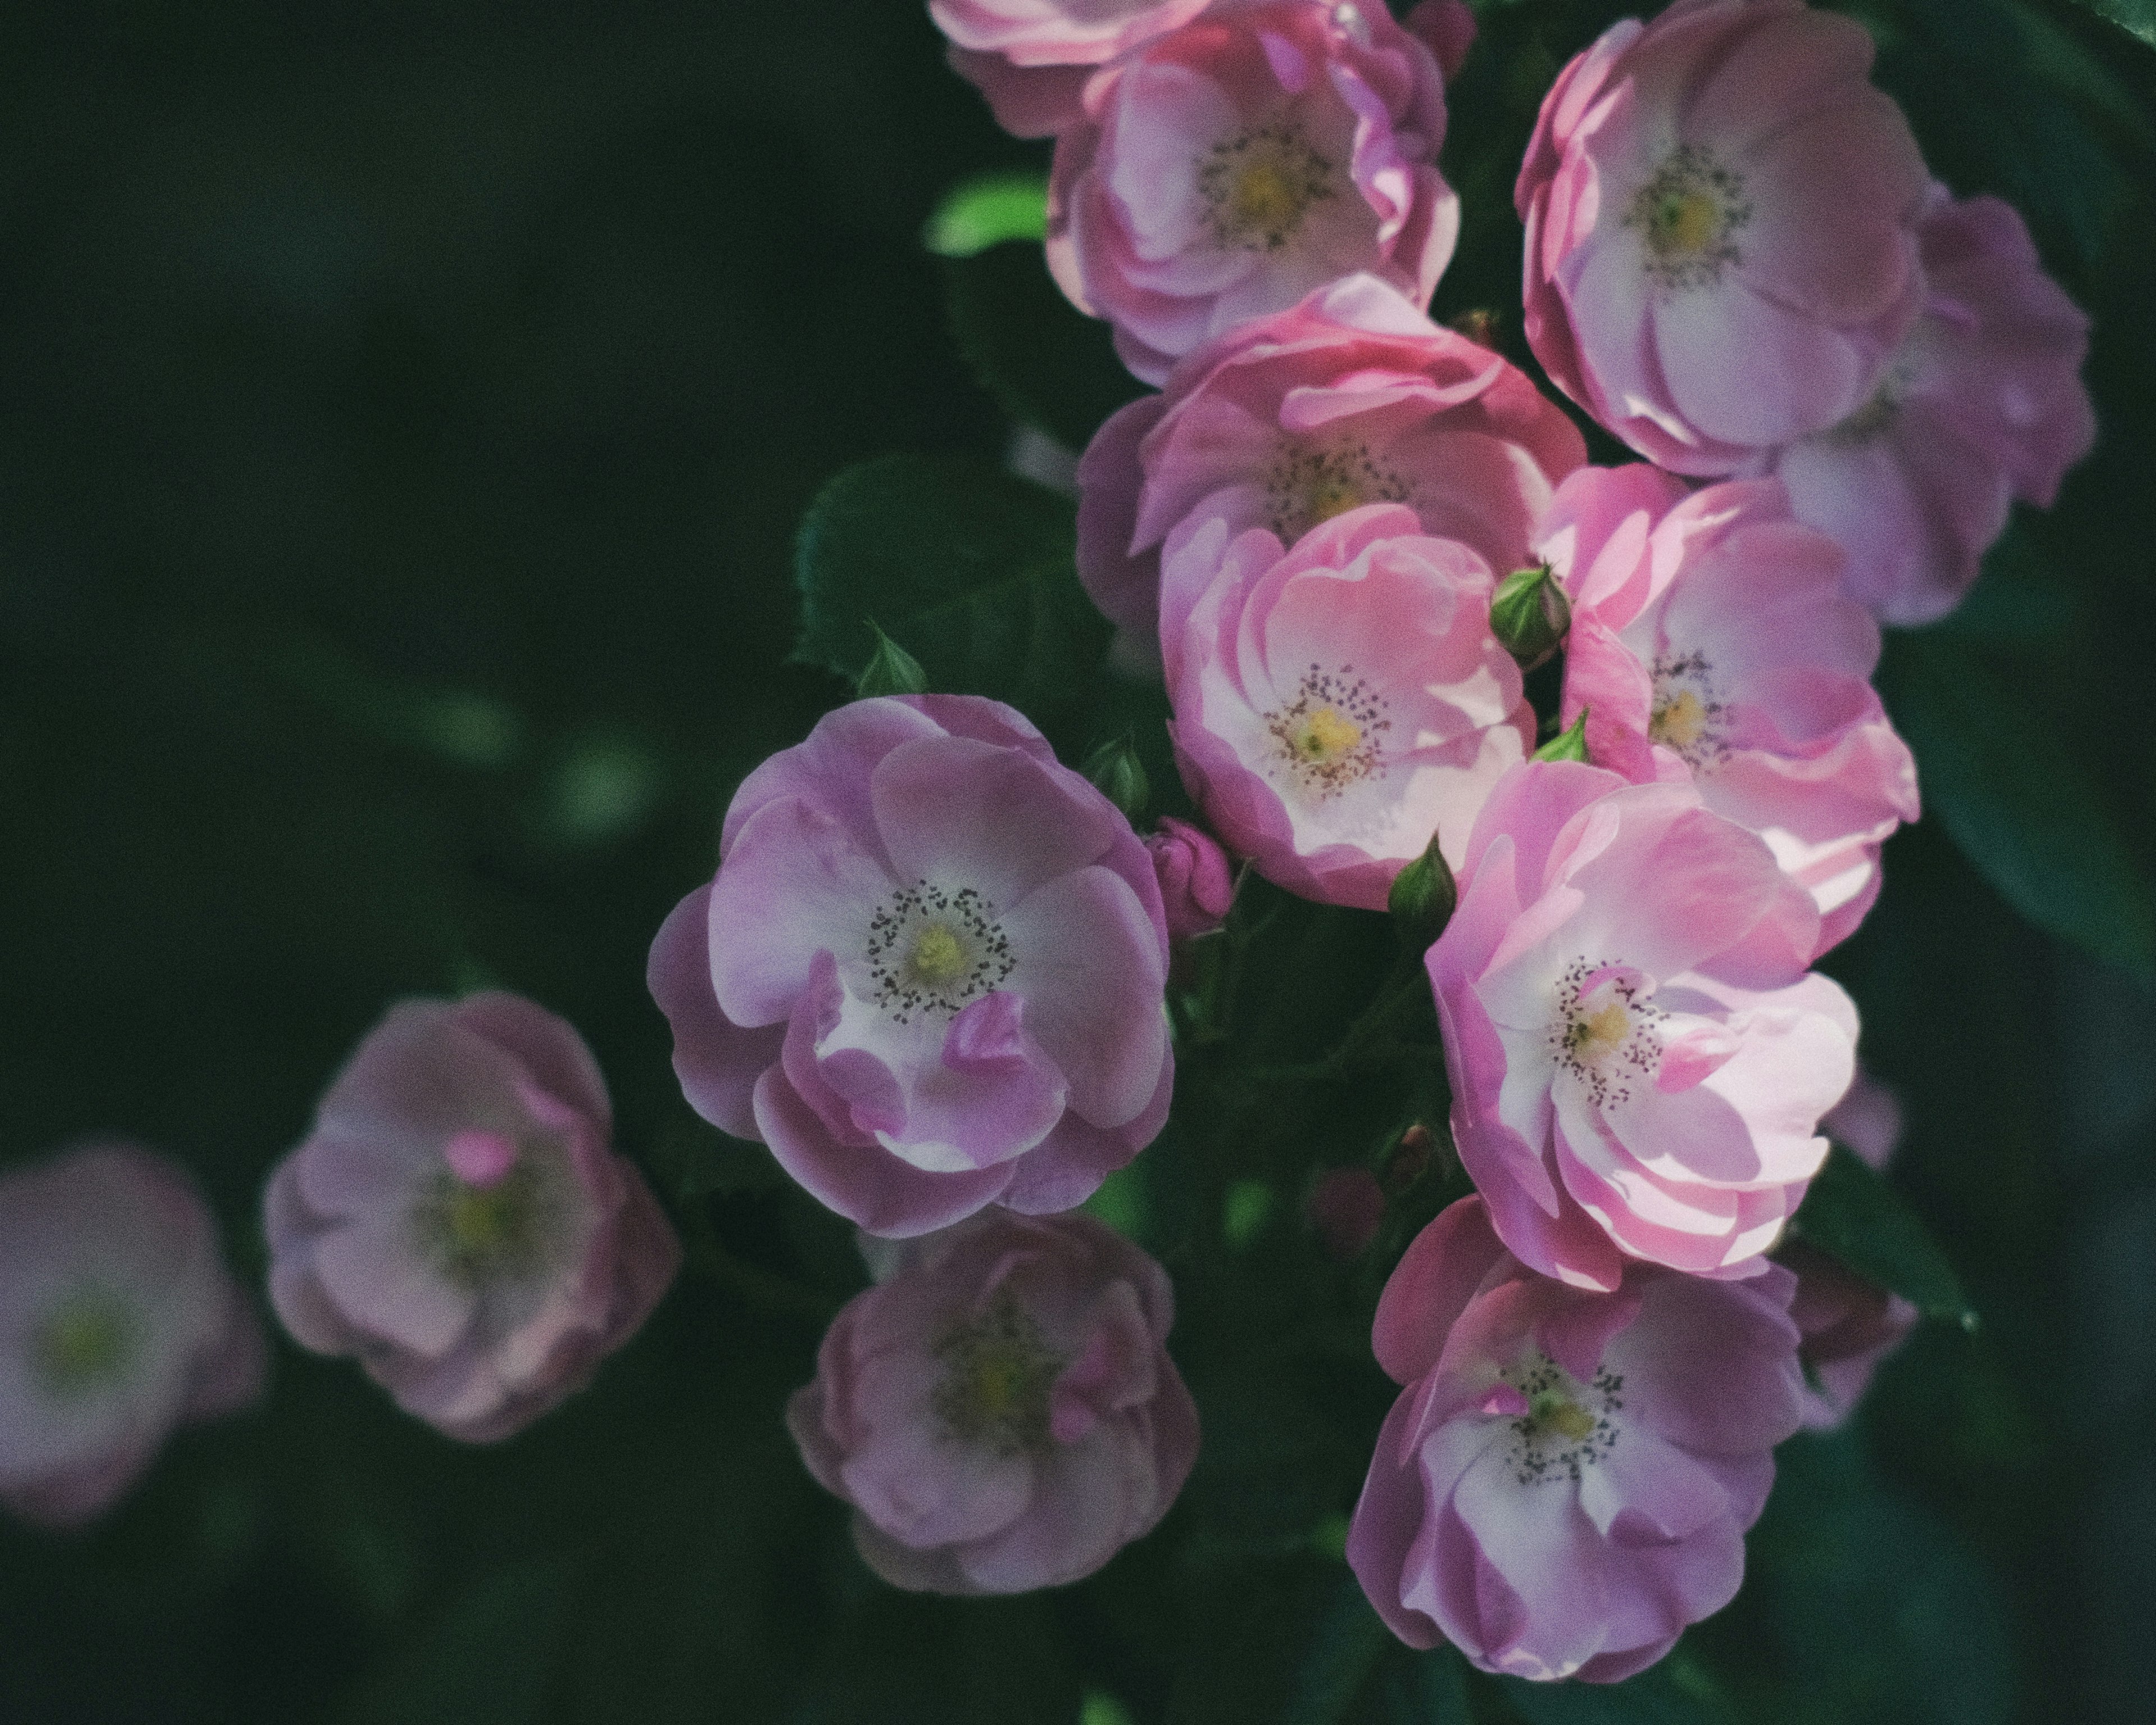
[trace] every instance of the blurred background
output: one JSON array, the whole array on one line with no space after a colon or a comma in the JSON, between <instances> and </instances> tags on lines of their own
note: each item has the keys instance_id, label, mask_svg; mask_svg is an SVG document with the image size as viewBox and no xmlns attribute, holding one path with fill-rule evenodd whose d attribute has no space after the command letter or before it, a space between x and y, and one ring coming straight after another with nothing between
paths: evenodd
<instances>
[{"instance_id":1,"label":"blurred background","mask_svg":"<svg viewBox=\"0 0 2156 1725\"><path fill-rule=\"evenodd\" d=\"M1261 1720L1286 1694L1244 1640L1275 1620L1316 1633L1347 1572L1323 1549L1215 1574L1192 1556L1194 1518L1278 1486L1310 1521L1346 1510L1361 1466L1338 1436L1208 1397L1209 1460L1164 1537L1055 1596L967 1605L899 1597L869 1580L778 1425L829 1313L861 1279L845 1231L687 1115L642 978L650 933L713 861L716 819L738 777L849 692L824 672L793 665L793 533L822 482L849 462L898 449L1004 455L1012 422L964 359L948 311L992 273L1037 285L1040 338L1116 398L1101 336L1056 302L1023 246L952 263L922 249L921 225L954 182L1046 159L997 131L913 0L488 4L475 0L87 0L12 12L0 102L0 1162L105 1130L167 1148L195 1169L259 1286L258 1189L349 1048L394 997L500 984L531 995L583 1029L614 1085L621 1132L690 1236L693 1264L649 1330L567 1408L505 1446L467 1450L403 1417L353 1367L281 1348L260 1410L180 1435L133 1498L85 1536L0 1528L0 1722L277 1722ZM2156 1014L2130 929L2107 959L2039 932L1984 884L1934 810L1892 843L1880 909L1831 965L1865 1009L1867 1060L1902 1096L1909 1128L1895 1177L1949 1248L1985 1319L1979 1336L1928 1327L1889 1369L1855 1430L1789 1445L1744 1596L1680 1653L1686 1692L1760 1722L2129 1720L2153 1717L2141 1657L2156 1594ZM1941 176L2020 206L2052 270L2097 321L2090 374L2105 435L2051 516L2020 519L1950 637L1964 705L2102 818L2138 882L2156 865L2147 716L2156 494L2156 54L2069 0L1880 0L1857 11ZM1509 182L1535 104L1560 63L1623 8L1591 0L1489 4L1445 162L1467 203L1466 236L1435 311L1491 310L1518 356L1517 238ZM1897 714L1930 660L1897 641L1881 676ZM1443 1703L1391 1713L1397 1681L1326 1717L1444 1718Z\"/></svg>"}]
</instances>

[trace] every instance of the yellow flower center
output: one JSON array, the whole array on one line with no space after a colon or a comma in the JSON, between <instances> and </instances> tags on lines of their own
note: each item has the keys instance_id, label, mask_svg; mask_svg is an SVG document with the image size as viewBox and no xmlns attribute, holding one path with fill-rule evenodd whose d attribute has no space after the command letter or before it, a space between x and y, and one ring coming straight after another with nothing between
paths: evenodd
<instances>
[{"instance_id":1,"label":"yellow flower center","mask_svg":"<svg viewBox=\"0 0 2156 1725\"><path fill-rule=\"evenodd\" d=\"M1625 1006L1614 999L1597 1010L1584 1014L1574 1020L1566 1033L1567 1045L1576 1059L1591 1062L1622 1047L1631 1029L1630 1018Z\"/></svg>"},{"instance_id":2,"label":"yellow flower center","mask_svg":"<svg viewBox=\"0 0 2156 1725\"><path fill-rule=\"evenodd\" d=\"M1575 1444L1587 1437L1596 1429L1595 1417L1561 1390L1548 1388L1536 1394L1530 1400L1528 1418L1535 1435L1553 1434Z\"/></svg>"},{"instance_id":3,"label":"yellow flower center","mask_svg":"<svg viewBox=\"0 0 2156 1725\"><path fill-rule=\"evenodd\" d=\"M1653 707L1648 731L1651 740L1682 752L1697 744L1707 731L1709 716L1706 706L1694 690L1686 689Z\"/></svg>"},{"instance_id":4,"label":"yellow flower center","mask_svg":"<svg viewBox=\"0 0 2156 1725\"><path fill-rule=\"evenodd\" d=\"M954 981L968 968L968 953L957 932L948 924L938 922L922 926L915 936L906 963L906 974L917 983L930 988L941 988Z\"/></svg>"},{"instance_id":5,"label":"yellow flower center","mask_svg":"<svg viewBox=\"0 0 2156 1725\"><path fill-rule=\"evenodd\" d=\"M1290 734L1290 746L1301 760L1314 763L1327 763L1338 759L1356 747L1363 738L1363 728L1331 706L1324 706L1307 713Z\"/></svg>"},{"instance_id":6,"label":"yellow flower center","mask_svg":"<svg viewBox=\"0 0 2156 1725\"><path fill-rule=\"evenodd\" d=\"M134 1327L128 1308L116 1297L99 1290L87 1290L69 1297L39 1327L33 1343L33 1369L47 1390L58 1396L78 1394L121 1372L134 1349Z\"/></svg>"},{"instance_id":7,"label":"yellow flower center","mask_svg":"<svg viewBox=\"0 0 2156 1725\"><path fill-rule=\"evenodd\" d=\"M1697 146L1685 145L1669 156L1632 198L1620 220L1639 233L1644 245L1649 276L1666 290L1686 290L1714 284L1726 265L1740 262L1743 254L1736 238L1754 213L1740 177L1721 166L1710 153Z\"/></svg>"},{"instance_id":8,"label":"yellow flower center","mask_svg":"<svg viewBox=\"0 0 2156 1725\"><path fill-rule=\"evenodd\" d=\"M1006 1294L998 1297L980 1318L947 1334L937 1347L945 1368L932 1394L932 1404L947 1431L963 1440L982 1444L1005 1455L1042 1448L1051 1441L1050 1393L1062 1364L1046 1348L1035 1322Z\"/></svg>"},{"instance_id":9,"label":"yellow flower center","mask_svg":"<svg viewBox=\"0 0 2156 1725\"><path fill-rule=\"evenodd\" d=\"M1226 248L1255 251L1280 250L1296 235L1312 204L1335 197L1332 162L1314 149L1292 127L1269 127L1219 141L1198 167L1198 190L1209 208L1215 240Z\"/></svg>"},{"instance_id":10,"label":"yellow flower center","mask_svg":"<svg viewBox=\"0 0 2156 1725\"><path fill-rule=\"evenodd\" d=\"M1661 196L1652 206L1645 223L1648 243L1661 259L1671 262L1702 257L1719 236L1722 221L1717 201L1707 192L1697 189Z\"/></svg>"}]
</instances>

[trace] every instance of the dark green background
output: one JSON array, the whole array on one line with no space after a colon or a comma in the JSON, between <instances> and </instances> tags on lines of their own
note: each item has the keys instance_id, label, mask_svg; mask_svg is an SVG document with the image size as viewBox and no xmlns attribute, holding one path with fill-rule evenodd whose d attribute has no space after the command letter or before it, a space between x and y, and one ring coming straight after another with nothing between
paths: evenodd
<instances>
[{"instance_id":1,"label":"dark green background","mask_svg":"<svg viewBox=\"0 0 2156 1725\"><path fill-rule=\"evenodd\" d=\"M2143 1717L2142 1647L2156 1601L2156 1109L2145 882L2156 851L2147 744L2156 439L2156 55L2064 0L1885 0L1861 8L1935 167L1960 191L2009 195L2098 330L2091 368L2105 440L2050 518L2025 517L1962 618L1887 656L1888 701L1997 797L1953 822L1969 851L2065 856L2022 900L2123 963L2080 955L2021 922L1968 865L1938 814L1893 840L1880 910L1833 964L1866 1010L1867 1056L1908 1105L1900 1182L1953 1254L1986 1320L1979 1337L1928 1330L1887 1374L1858 1432L1790 1445L1743 1599L1636 1690L1511 1694L1383 1650L1324 1531L1349 1505L1386 1389L1354 1339L1371 1284L1327 1267L1297 1219L1290 1172L1237 1245L1154 1240L1184 1280L1181 1354L1204 1407L1207 1459L1168 1527L1090 1583L1047 1598L963 1604L903 1598L869 1580L777 1423L829 1311L860 1281L845 1231L686 1114L641 977L650 932L710 863L732 782L846 692L825 672L794 665L793 531L822 483L850 462L896 450L1000 455L1012 400L1075 435L1122 388L1021 247L954 266L920 249L920 224L952 182L1045 157L996 132L911 0L588 6L85 0L10 14L0 115L0 1158L109 1128L170 1148L197 1170L259 1280L255 1194L342 1055L395 995L499 983L531 994L586 1030L616 1087L623 1147L648 1167L693 1241L691 1272L594 1389L507 1445L468 1450L403 1418L351 1367L281 1350L264 1409L180 1438L127 1507L85 1538L0 1529L0 1722L1064 1721L1109 1694L1137 1721L1626 1720L1995 1722ZM1467 203L1465 239L1435 311L1491 306L1518 351L1512 167L1540 90L1618 8L1589 0L1490 4L1445 161ZM968 331L1019 315L1045 377L974 382L946 321L955 290ZM1252 1339L1266 1301L1336 1317L1313 1365ZM1281 969L1385 947L1382 923L1337 912ZM1106 708L1049 716L1075 748L1127 716ZM1305 1160L1348 1162L1363 1147L1318 1132Z\"/></svg>"}]
</instances>

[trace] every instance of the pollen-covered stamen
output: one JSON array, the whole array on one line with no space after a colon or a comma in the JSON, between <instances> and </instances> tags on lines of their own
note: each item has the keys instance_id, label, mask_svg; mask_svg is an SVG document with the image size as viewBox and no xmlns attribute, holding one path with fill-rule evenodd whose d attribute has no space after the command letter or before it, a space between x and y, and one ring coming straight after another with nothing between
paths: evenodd
<instances>
[{"instance_id":1,"label":"pollen-covered stamen","mask_svg":"<svg viewBox=\"0 0 2156 1725\"><path fill-rule=\"evenodd\" d=\"M1313 528L1350 510L1373 502L1409 502L1413 489L1401 475L1374 459L1365 444L1342 444L1319 448L1297 441L1283 444L1264 480L1270 527L1286 546L1291 546Z\"/></svg>"},{"instance_id":2,"label":"pollen-covered stamen","mask_svg":"<svg viewBox=\"0 0 2156 1725\"><path fill-rule=\"evenodd\" d=\"M41 1390L55 1400L73 1399L123 1378L138 1348L139 1317L131 1303L109 1288L93 1285L72 1290L45 1312L32 1332L30 1351L31 1370Z\"/></svg>"},{"instance_id":3,"label":"pollen-covered stamen","mask_svg":"<svg viewBox=\"0 0 2156 1725\"><path fill-rule=\"evenodd\" d=\"M1291 126L1267 126L1243 131L1218 141L1199 165L1196 184L1208 208L1214 239L1223 249L1256 251L1280 251L1296 235L1312 206L1337 196L1335 165Z\"/></svg>"},{"instance_id":4,"label":"pollen-covered stamen","mask_svg":"<svg viewBox=\"0 0 2156 1725\"><path fill-rule=\"evenodd\" d=\"M1665 289L1682 290L1713 285L1727 265L1742 262L1743 254L1736 238L1754 213L1740 177L1719 164L1706 150L1688 144L1671 153L1634 196L1621 220L1642 235L1649 275Z\"/></svg>"},{"instance_id":5,"label":"pollen-covered stamen","mask_svg":"<svg viewBox=\"0 0 2156 1725\"><path fill-rule=\"evenodd\" d=\"M1591 963L1583 958L1573 961L1559 979L1557 1006L1549 1032L1551 1051L1558 1063L1582 1081L1596 1107L1629 1100L1634 1079L1650 1077L1659 1066L1662 1049L1660 1024L1667 1015L1645 1000L1646 980L1640 973L1616 964Z\"/></svg>"},{"instance_id":6,"label":"pollen-covered stamen","mask_svg":"<svg viewBox=\"0 0 2156 1725\"><path fill-rule=\"evenodd\" d=\"M1727 708L1720 696L1711 664L1702 653L1658 657L1652 668L1653 691L1648 732L1651 742L1671 749L1697 773L1711 770L1731 753L1726 738Z\"/></svg>"},{"instance_id":7,"label":"pollen-covered stamen","mask_svg":"<svg viewBox=\"0 0 2156 1725\"><path fill-rule=\"evenodd\" d=\"M1331 796L1378 771L1382 762L1379 738L1392 727L1383 698L1348 668L1330 672L1313 664L1303 678L1295 698L1265 717L1266 727L1279 745L1280 774L1302 793L1321 798Z\"/></svg>"},{"instance_id":8,"label":"pollen-covered stamen","mask_svg":"<svg viewBox=\"0 0 2156 1725\"><path fill-rule=\"evenodd\" d=\"M1615 1417L1623 1407L1623 1376L1604 1369L1584 1385L1538 1350L1531 1350L1523 1360L1500 1374L1527 1400L1528 1412L1514 1417L1507 1460L1519 1486L1579 1481L1584 1469L1597 1464L1615 1447L1621 1429Z\"/></svg>"},{"instance_id":9,"label":"pollen-covered stamen","mask_svg":"<svg viewBox=\"0 0 2156 1725\"><path fill-rule=\"evenodd\" d=\"M945 889L923 880L896 892L870 920L869 941L864 955L875 1002L901 1025L924 1011L953 1015L965 1005L999 987L1016 966L1009 942L986 898L974 888Z\"/></svg>"},{"instance_id":10,"label":"pollen-covered stamen","mask_svg":"<svg viewBox=\"0 0 2156 1725\"><path fill-rule=\"evenodd\" d=\"M1002 1293L973 1322L952 1328L935 1346L943 1371L930 1397L932 1407L950 1436L1009 1455L1045 1449L1051 1442L1051 1391L1065 1363L1048 1348L1034 1321L1009 1293Z\"/></svg>"}]
</instances>

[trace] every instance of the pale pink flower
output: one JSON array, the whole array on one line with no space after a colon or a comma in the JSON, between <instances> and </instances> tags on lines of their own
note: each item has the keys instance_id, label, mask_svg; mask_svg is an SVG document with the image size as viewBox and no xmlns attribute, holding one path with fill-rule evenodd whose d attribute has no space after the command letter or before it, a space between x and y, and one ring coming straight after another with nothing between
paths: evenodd
<instances>
[{"instance_id":1,"label":"pale pink flower","mask_svg":"<svg viewBox=\"0 0 2156 1725\"><path fill-rule=\"evenodd\" d=\"M1586 711L1589 759L1636 782L1692 780L1708 809L1761 835L1786 872L1811 892L1822 916L1821 951L1853 932L1880 890L1879 850L1899 824L1919 815L1916 764L1869 682L1881 647L1876 623L1841 586L1845 558L1834 540L1792 519L1788 498L1776 480L1729 481L1691 492L1681 481L1645 465L1575 472L1559 490L1537 549L1562 580L1573 609L1561 708L1567 726Z\"/></svg>"},{"instance_id":2,"label":"pale pink flower","mask_svg":"<svg viewBox=\"0 0 2156 1725\"><path fill-rule=\"evenodd\" d=\"M1481 1669L1535 1680L1618 1681L1661 1658L1684 1629L1728 1603L1743 1574L1743 1536L1763 1509L1774 1478L1773 1448L1797 1430L1801 1385L1789 1307L1794 1278L1777 1266L1739 1282L1694 1278L1635 1263L1615 1292L1585 1292L1537 1276L1501 1245L1481 1199L1470 1197L1445 1209L1409 1248L1381 1298L1373 1337L1379 1364L1406 1388L1384 1423L1349 1532L1347 1556L1372 1604L1396 1635L1419 1649L1450 1640Z\"/></svg>"},{"instance_id":3,"label":"pale pink flower","mask_svg":"<svg viewBox=\"0 0 2156 1725\"><path fill-rule=\"evenodd\" d=\"M1465 858L1467 834L1490 788L1531 749L1533 722L1517 665L1491 633L1489 566L1467 546L1423 534L1414 512L1397 504L1357 508L1306 535L1284 558L1268 529L1251 528L1227 547L1214 579L1188 617L1179 651L1168 651L1173 736L1186 785L1222 840L1278 886L1322 901L1383 910L1393 877L1440 836L1449 862Z\"/></svg>"},{"instance_id":4,"label":"pale pink flower","mask_svg":"<svg viewBox=\"0 0 2156 1725\"><path fill-rule=\"evenodd\" d=\"M1099 72L1084 86L1084 119L1059 136L1051 172L1046 258L1060 285L1080 308L1111 321L1122 359L1143 380L1159 383L1177 358L1244 321L1288 308L1327 282L1362 270L1383 276L1419 306L1426 305L1457 239L1459 203L1435 167L1446 121L1440 73L1428 46L1394 23L1378 0L1279 0L1279 3L1225 6L1152 40Z\"/></svg>"},{"instance_id":5,"label":"pale pink flower","mask_svg":"<svg viewBox=\"0 0 2156 1725\"><path fill-rule=\"evenodd\" d=\"M610 1147L611 1110L603 1077L582 1039L565 1021L516 995L490 991L454 1002L412 999L395 1004L362 1041L321 1100L311 1134L275 1169L264 1196L273 1303L293 1337L319 1353L354 1356L401 1407L454 1439L485 1443L515 1434L582 1386L648 1317L680 1266L680 1245L639 1173Z\"/></svg>"},{"instance_id":6,"label":"pale pink flower","mask_svg":"<svg viewBox=\"0 0 2156 1725\"><path fill-rule=\"evenodd\" d=\"M1204 12L1210 0L928 0L932 18L947 39L951 66L982 91L1004 128L1021 137L1050 136L1082 119L1082 87L1096 67Z\"/></svg>"},{"instance_id":7,"label":"pale pink flower","mask_svg":"<svg viewBox=\"0 0 2156 1725\"><path fill-rule=\"evenodd\" d=\"M1156 868L1170 942L1182 943L1220 927L1232 905L1235 885L1230 861L1216 840L1201 829L1173 817L1163 817L1144 843Z\"/></svg>"},{"instance_id":8,"label":"pale pink flower","mask_svg":"<svg viewBox=\"0 0 2156 1725\"><path fill-rule=\"evenodd\" d=\"M1125 818L1009 706L975 696L923 696L862 700L824 716L804 742L772 757L742 782L725 818L717 878L683 901L660 932L650 955L649 987L675 1034L675 1065L692 1107L729 1133L766 1142L785 1169L820 1201L874 1235L905 1237L945 1226L994 1202L1034 1214L1073 1208L1157 1136L1167 1114L1173 1071L1163 1007L1168 935L1152 860Z\"/></svg>"},{"instance_id":9,"label":"pale pink flower","mask_svg":"<svg viewBox=\"0 0 2156 1725\"><path fill-rule=\"evenodd\" d=\"M215 1221L187 1174L171 1160L128 1143L90 1142L0 1176L0 1504L28 1520L59 1527L81 1524L110 1507L149 1465L174 1426L234 1412L259 1397L268 1359L262 1327L252 1306L224 1268Z\"/></svg>"},{"instance_id":10,"label":"pale pink flower","mask_svg":"<svg viewBox=\"0 0 2156 1725\"><path fill-rule=\"evenodd\" d=\"M1927 286L1923 310L1867 400L1835 426L1780 451L1772 459L1799 517L1832 534L1849 552L1848 588L1887 623L1914 626L1952 611L1977 577L1983 553L2004 530L2013 500L2051 506L2065 474L2093 447L2097 423L2080 372L2087 347L2089 321L2044 271L2020 215L1994 198L1955 201L1943 187L1933 186L1918 230Z\"/></svg>"},{"instance_id":11,"label":"pale pink flower","mask_svg":"<svg viewBox=\"0 0 2156 1725\"><path fill-rule=\"evenodd\" d=\"M1358 506L1390 501L1413 509L1424 532L1466 543L1501 577L1526 562L1530 536L1558 481L1585 461L1584 442L1568 416L1507 361L1430 320L1383 282L1364 274L1327 285L1288 311L1243 324L1185 357L1169 377L1164 393L1129 404L1103 424L1079 465L1078 569L1096 603L1129 639L1173 640L1211 572L1199 559L1175 558L1186 579L1163 606L1162 554L1218 522L1209 542L1216 546L1261 526L1286 550L1321 523Z\"/></svg>"},{"instance_id":12,"label":"pale pink flower","mask_svg":"<svg viewBox=\"0 0 2156 1725\"><path fill-rule=\"evenodd\" d=\"M845 1306L820 1345L816 1379L793 1396L786 1419L808 1468L825 1487L855 1506L855 1542L870 1568L899 1588L949 1594L1009 1594L1069 1583L1091 1574L1159 1521L1188 1477L1199 1442L1196 1409L1163 1345L1173 1317L1173 1290L1163 1269L1142 1251L1084 1214L1031 1219L995 1209L879 1256L879 1282Z\"/></svg>"},{"instance_id":13,"label":"pale pink flower","mask_svg":"<svg viewBox=\"0 0 2156 1725\"><path fill-rule=\"evenodd\" d=\"M1691 783L1628 784L1616 774L1578 762L1535 762L1506 778L1481 814L1460 869L1459 907L1427 957L1453 1089L1452 1129L1460 1155L1508 1248L1537 1271L1585 1287L1616 1288L1629 1256L1704 1275L1754 1275L1828 1150L1816 1124L1850 1086L1857 1029L1856 1009L1835 983L1804 969L1818 943L1819 914L1811 896L1783 874L1763 839L1708 810Z\"/></svg>"},{"instance_id":14,"label":"pale pink flower","mask_svg":"<svg viewBox=\"0 0 2156 1725\"><path fill-rule=\"evenodd\" d=\"M1808 1430L1830 1430L1845 1422L1861 1400L1880 1363L1905 1341L1921 1316L1910 1302L1871 1283L1804 1240L1788 1240L1776 1249L1775 1257L1799 1277L1790 1312L1802 1336L1799 1356L1805 1371L1802 1422ZM1860 1069L1848 1094L1821 1121L1821 1130L1876 1170L1883 1170L1901 1137L1901 1108L1892 1091Z\"/></svg>"},{"instance_id":15,"label":"pale pink flower","mask_svg":"<svg viewBox=\"0 0 2156 1725\"><path fill-rule=\"evenodd\" d=\"M1651 24L1621 21L1568 66L1546 98L1515 192L1527 227L1524 288L1527 337L1553 380L1614 434L1663 468L1701 476L1732 474L1774 448L1838 424L1868 401L1917 311L1922 286L1913 223L1928 182L1919 151L1897 107L1869 84L1871 38L1854 21L1789 0L1675 0Z\"/></svg>"}]
</instances>

